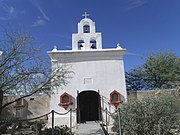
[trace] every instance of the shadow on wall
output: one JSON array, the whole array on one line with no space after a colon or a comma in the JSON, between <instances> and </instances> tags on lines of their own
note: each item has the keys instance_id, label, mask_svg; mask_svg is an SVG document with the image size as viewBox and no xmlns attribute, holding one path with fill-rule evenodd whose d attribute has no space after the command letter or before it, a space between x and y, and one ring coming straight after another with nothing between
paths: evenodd
<instances>
[{"instance_id":1,"label":"shadow on wall","mask_svg":"<svg viewBox=\"0 0 180 135\"><path fill-rule=\"evenodd\" d=\"M46 94L39 94L41 95L36 95L17 101L17 102L10 105L5 108L2 112L2 118L7 119L16 118L23 119L27 119L37 117L45 114L49 112L50 108L50 96ZM12 101L20 97L18 96L8 96L4 97L4 104L8 102Z\"/></svg>"}]
</instances>

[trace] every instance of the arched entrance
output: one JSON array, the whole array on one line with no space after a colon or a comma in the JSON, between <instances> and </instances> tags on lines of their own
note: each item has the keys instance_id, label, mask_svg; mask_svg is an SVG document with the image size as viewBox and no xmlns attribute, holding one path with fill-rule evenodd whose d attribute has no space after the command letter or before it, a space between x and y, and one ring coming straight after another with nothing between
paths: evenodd
<instances>
[{"instance_id":1,"label":"arched entrance","mask_svg":"<svg viewBox=\"0 0 180 135\"><path fill-rule=\"evenodd\" d=\"M83 123L87 121L95 121L100 120L101 113L100 112L100 96L98 92L92 91L84 91L80 93L79 92L77 99L77 122L79 123Z\"/></svg>"}]
</instances>

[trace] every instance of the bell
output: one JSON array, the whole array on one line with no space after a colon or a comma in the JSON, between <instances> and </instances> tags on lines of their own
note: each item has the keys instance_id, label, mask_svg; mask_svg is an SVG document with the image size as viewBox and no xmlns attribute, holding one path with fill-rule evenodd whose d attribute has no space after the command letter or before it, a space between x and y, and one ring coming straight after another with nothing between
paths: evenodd
<instances>
[{"instance_id":1,"label":"bell","mask_svg":"<svg viewBox=\"0 0 180 135\"><path fill-rule=\"evenodd\" d=\"M85 33L89 33L88 28L86 28L85 31Z\"/></svg>"},{"instance_id":2,"label":"bell","mask_svg":"<svg viewBox=\"0 0 180 135\"><path fill-rule=\"evenodd\" d=\"M96 47L93 43L91 46L92 49L96 49Z\"/></svg>"},{"instance_id":3,"label":"bell","mask_svg":"<svg viewBox=\"0 0 180 135\"><path fill-rule=\"evenodd\" d=\"M80 43L80 47L83 47L82 43L81 45Z\"/></svg>"}]
</instances>

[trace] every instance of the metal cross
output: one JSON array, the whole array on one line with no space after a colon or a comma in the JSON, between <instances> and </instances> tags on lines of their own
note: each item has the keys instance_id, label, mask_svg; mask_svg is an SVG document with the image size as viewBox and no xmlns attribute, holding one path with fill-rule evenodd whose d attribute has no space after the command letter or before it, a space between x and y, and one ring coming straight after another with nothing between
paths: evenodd
<instances>
[{"instance_id":1,"label":"metal cross","mask_svg":"<svg viewBox=\"0 0 180 135\"><path fill-rule=\"evenodd\" d=\"M90 16L86 11L85 13L81 15L86 18L89 16Z\"/></svg>"}]
</instances>

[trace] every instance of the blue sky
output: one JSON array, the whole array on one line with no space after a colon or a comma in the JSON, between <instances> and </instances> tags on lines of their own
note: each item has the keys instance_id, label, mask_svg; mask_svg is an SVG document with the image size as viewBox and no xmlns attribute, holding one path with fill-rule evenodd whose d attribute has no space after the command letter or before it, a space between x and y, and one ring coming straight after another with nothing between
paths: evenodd
<instances>
[{"instance_id":1,"label":"blue sky","mask_svg":"<svg viewBox=\"0 0 180 135\"><path fill-rule=\"evenodd\" d=\"M121 43L122 47L127 49L127 52L125 56L125 70L127 71L131 69L135 66L143 63L142 56L145 56L152 52L156 52L159 50L172 50L178 55L180 55L180 0L0 0L0 28L8 27L9 25L17 29L19 28L30 31L35 38L37 47L41 46L44 55L47 55L46 51L52 50L55 44L60 49L71 49L71 34L77 32L77 23L83 18L82 15L85 11L89 13L92 20L96 22L96 29L98 32L102 32L103 44L103 48L115 48L117 43Z\"/></svg>"}]
</instances>

